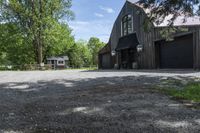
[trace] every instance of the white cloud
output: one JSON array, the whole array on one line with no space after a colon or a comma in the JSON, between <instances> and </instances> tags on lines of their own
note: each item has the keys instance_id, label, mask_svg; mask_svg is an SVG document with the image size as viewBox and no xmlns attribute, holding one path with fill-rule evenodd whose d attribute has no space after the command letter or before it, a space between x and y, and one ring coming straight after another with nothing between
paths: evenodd
<instances>
[{"instance_id":1,"label":"white cloud","mask_svg":"<svg viewBox=\"0 0 200 133\"><path fill-rule=\"evenodd\" d=\"M111 8L109 7L99 6L100 9L107 12L108 13L114 13L115 11Z\"/></svg>"},{"instance_id":2,"label":"white cloud","mask_svg":"<svg viewBox=\"0 0 200 133\"><path fill-rule=\"evenodd\" d=\"M75 22L79 25L88 25L90 23L86 21L77 21Z\"/></svg>"},{"instance_id":3,"label":"white cloud","mask_svg":"<svg viewBox=\"0 0 200 133\"><path fill-rule=\"evenodd\" d=\"M94 15L101 18L105 16L104 15L99 13L94 13Z\"/></svg>"},{"instance_id":4,"label":"white cloud","mask_svg":"<svg viewBox=\"0 0 200 133\"><path fill-rule=\"evenodd\" d=\"M100 38L103 42L107 43L109 38L112 26L112 21L101 19L102 20L85 21L73 21L69 23L70 26L73 30L73 34L75 35L75 39L78 40L80 39L89 40L90 37L96 37Z\"/></svg>"},{"instance_id":5,"label":"white cloud","mask_svg":"<svg viewBox=\"0 0 200 133\"><path fill-rule=\"evenodd\" d=\"M3 21L5 22L0 22L0 24L5 24L7 22Z\"/></svg>"}]
</instances>

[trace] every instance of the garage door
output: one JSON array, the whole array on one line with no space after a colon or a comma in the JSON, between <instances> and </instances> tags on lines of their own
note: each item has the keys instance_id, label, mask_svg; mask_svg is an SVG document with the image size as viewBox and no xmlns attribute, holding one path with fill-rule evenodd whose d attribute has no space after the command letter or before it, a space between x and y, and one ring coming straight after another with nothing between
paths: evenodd
<instances>
[{"instance_id":1,"label":"garage door","mask_svg":"<svg viewBox=\"0 0 200 133\"><path fill-rule=\"evenodd\" d=\"M102 57L102 68L105 69L109 69L110 67L110 54L109 53L107 54L103 54Z\"/></svg>"},{"instance_id":2,"label":"garage door","mask_svg":"<svg viewBox=\"0 0 200 133\"><path fill-rule=\"evenodd\" d=\"M193 68L193 39L192 35L185 35L187 36L182 36L174 39L174 41L169 42L163 41L159 43L160 47L159 45L160 52L159 50L160 57L159 62L160 60L160 68L175 68L179 69L184 68Z\"/></svg>"}]
</instances>

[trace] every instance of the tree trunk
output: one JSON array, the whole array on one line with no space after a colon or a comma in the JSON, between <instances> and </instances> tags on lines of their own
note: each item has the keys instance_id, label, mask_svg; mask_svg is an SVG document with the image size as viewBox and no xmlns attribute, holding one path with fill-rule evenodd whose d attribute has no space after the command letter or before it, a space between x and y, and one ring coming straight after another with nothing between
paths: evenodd
<instances>
[{"instance_id":1,"label":"tree trunk","mask_svg":"<svg viewBox=\"0 0 200 133\"><path fill-rule=\"evenodd\" d=\"M40 44L40 39L38 42L38 64L40 64L40 66L43 62L43 50L41 42Z\"/></svg>"},{"instance_id":2,"label":"tree trunk","mask_svg":"<svg viewBox=\"0 0 200 133\"><path fill-rule=\"evenodd\" d=\"M39 23L39 29L38 33L39 31L38 36L38 61L40 65L43 63L43 48L42 45L43 47L42 42L42 35L41 37L42 30L42 25L43 24ZM42 19L42 12L43 14L42 7L42 2L43 1L39 0L39 15L40 13L39 17L41 21Z\"/></svg>"},{"instance_id":3,"label":"tree trunk","mask_svg":"<svg viewBox=\"0 0 200 133\"><path fill-rule=\"evenodd\" d=\"M34 39L32 42L33 47L35 56L35 60L38 64L38 57L37 44L37 40Z\"/></svg>"}]
</instances>

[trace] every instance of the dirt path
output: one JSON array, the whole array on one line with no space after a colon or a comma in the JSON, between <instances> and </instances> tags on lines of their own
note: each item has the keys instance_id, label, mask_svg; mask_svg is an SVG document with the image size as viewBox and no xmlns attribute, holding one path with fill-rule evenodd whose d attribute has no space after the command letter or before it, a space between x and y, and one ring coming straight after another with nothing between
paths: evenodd
<instances>
[{"instance_id":1,"label":"dirt path","mask_svg":"<svg viewBox=\"0 0 200 133\"><path fill-rule=\"evenodd\" d=\"M142 74L136 77L139 73L129 72L93 72L71 71L56 71L52 72L7 72L0 73L0 101L0 133L73 133L134 133L132 132L141 133L157 133L173 132L182 133L200 133L200 110L193 110L185 107L179 103L170 99L169 97L159 93L152 89L152 85L158 84L163 78L163 76L154 76Z\"/></svg>"}]
</instances>

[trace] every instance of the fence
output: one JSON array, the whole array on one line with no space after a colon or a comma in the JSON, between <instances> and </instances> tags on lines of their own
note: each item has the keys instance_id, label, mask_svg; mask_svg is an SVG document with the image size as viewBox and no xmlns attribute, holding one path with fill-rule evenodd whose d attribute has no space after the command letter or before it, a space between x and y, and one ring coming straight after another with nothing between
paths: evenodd
<instances>
[{"instance_id":1,"label":"fence","mask_svg":"<svg viewBox=\"0 0 200 133\"><path fill-rule=\"evenodd\" d=\"M75 66L69 66L66 68L55 68L55 69L51 66L53 65L47 64L46 64L43 66L42 67L38 64L26 64L24 65L0 65L0 71L18 71L22 70L23 71L27 71L42 70L58 70L63 69L61 70L65 69L68 70L66 69L71 70L69 69L73 70L78 69L91 70L95 70L99 67L95 65L87 66L83 66L79 67Z\"/></svg>"},{"instance_id":2,"label":"fence","mask_svg":"<svg viewBox=\"0 0 200 133\"><path fill-rule=\"evenodd\" d=\"M52 70L51 65L49 65L45 64L45 65L41 67L39 64L26 64L22 65L1 65L0 68L1 71L6 70L4 71L9 70L11 71L14 70L16 71L17 70L31 70L29 71L34 70L51 70L51 68Z\"/></svg>"}]
</instances>

